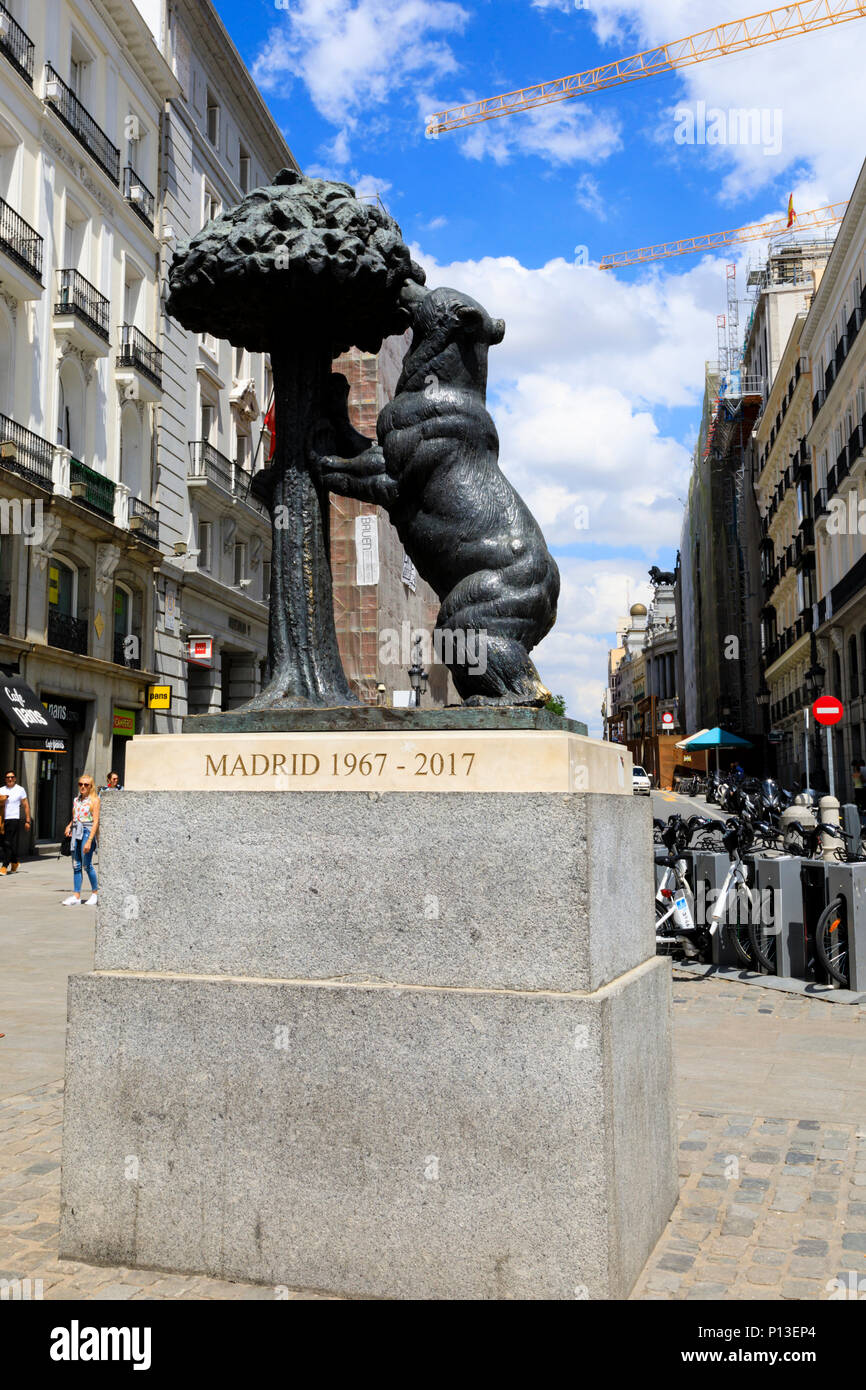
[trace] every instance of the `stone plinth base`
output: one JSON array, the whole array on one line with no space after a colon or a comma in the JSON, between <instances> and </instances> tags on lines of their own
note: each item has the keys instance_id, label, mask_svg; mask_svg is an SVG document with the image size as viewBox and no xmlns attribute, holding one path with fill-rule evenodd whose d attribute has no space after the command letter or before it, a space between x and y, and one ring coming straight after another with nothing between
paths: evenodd
<instances>
[{"instance_id":1,"label":"stone plinth base","mask_svg":"<svg viewBox=\"0 0 866 1390\"><path fill-rule=\"evenodd\" d=\"M438 989L148 975L96 974L71 979L60 1255L89 1262L177 1270L353 1295L408 1299L601 1299L627 1296L676 1201L669 1025L669 965L656 958L593 995Z\"/></svg>"},{"instance_id":2,"label":"stone plinth base","mask_svg":"<svg viewBox=\"0 0 866 1390\"><path fill-rule=\"evenodd\" d=\"M629 1293L677 1198L668 961L655 958L650 807L630 794L618 750L565 731L477 731L471 748L451 746L458 732L367 733L355 756L424 758L475 752L481 784L430 793L300 779L278 787L196 789L205 736L134 740L132 785L153 786L162 767L182 786L184 766L194 777L192 789L127 791L103 797L96 972L70 980L61 1254L79 1260L203 1273L357 1296L400 1298L619 1298ZM244 741L309 739L307 734L207 735L208 756L227 768ZM334 731L308 746L326 769L348 736ZM514 790L514 771L528 779L535 765L543 788ZM588 786L573 790L578 766Z\"/></svg>"}]
</instances>

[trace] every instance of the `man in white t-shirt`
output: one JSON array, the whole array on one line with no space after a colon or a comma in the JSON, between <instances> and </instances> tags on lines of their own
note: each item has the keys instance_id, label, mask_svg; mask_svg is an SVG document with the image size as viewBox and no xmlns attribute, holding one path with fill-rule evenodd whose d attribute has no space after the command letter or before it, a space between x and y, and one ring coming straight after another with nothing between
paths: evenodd
<instances>
[{"instance_id":1,"label":"man in white t-shirt","mask_svg":"<svg viewBox=\"0 0 866 1390\"><path fill-rule=\"evenodd\" d=\"M5 774L3 787L0 791L0 828L2 828L2 863L0 874L5 875L9 872L16 872L19 867L19 837L23 819L25 833L29 832L31 825L31 813L26 792L17 782L15 773L10 771Z\"/></svg>"}]
</instances>

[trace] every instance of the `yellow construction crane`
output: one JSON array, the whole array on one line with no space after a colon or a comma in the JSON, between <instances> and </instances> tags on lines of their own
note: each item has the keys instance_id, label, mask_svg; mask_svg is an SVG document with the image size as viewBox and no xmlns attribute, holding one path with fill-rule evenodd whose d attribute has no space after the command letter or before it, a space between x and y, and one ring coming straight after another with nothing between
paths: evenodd
<instances>
[{"instance_id":1,"label":"yellow construction crane","mask_svg":"<svg viewBox=\"0 0 866 1390\"><path fill-rule=\"evenodd\" d=\"M817 209L795 215L794 223L789 229L787 216L768 222L750 224L741 228L671 241L605 256L599 263L599 268L604 270L644 263L773 237L788 230L799 231L828 226L841 222L848 204L846 200Z\"/></svg>"},{"instance_id":2,"label":"yellow construction crane","mask_svg":"<svg viewBox=\"0 0 866 1390\"><path fill-rule=\"evenodd\" d=\"M674 70L866 16L866 0L801 0L795 3L722 24L676 41L582 72L479 101L462 104L428 116L426 132L429 138L435 138L445 132L638 80L655 74Z\"/></svg>"}]
</instances>

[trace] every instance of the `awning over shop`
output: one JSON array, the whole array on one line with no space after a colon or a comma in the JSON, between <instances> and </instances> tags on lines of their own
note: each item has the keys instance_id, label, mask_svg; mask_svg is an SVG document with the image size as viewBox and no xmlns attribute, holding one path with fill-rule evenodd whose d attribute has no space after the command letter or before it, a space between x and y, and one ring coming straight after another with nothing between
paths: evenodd
<instances>
[{"instance_id":1,"label":"awning over shop","mask_svg":"<svg viewBox=\"0 0 866 1390\"><path fill-rule=\"evenodd\" d=\"M63 728L48 712L36 694L20 676L0 677L0 715L18 740L21 751L44 751L62 753L67 751L67 740Z\"/></svg>"}]
</instances>

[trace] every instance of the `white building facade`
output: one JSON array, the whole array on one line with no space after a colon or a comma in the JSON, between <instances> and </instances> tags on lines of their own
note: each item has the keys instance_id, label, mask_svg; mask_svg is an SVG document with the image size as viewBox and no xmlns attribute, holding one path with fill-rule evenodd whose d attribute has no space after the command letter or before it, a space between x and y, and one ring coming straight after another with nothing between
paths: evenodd
<instances>
[{"instance_id":1,"label":"white building facade","mask_svg":"<svg viewBox=\"0 0 866 1390\"><path fill-rule=\"evenodd\" d=\"M866 344L863 320L866 310L866 169L863 165L802 334L802 348L811 357L813 394L811 427L807 437L813 460L815 489L816 587L815 631L824 692L842 699L845 709L843 720L833 728L836 792L845 799L853 799L852 761L862 761L866 748L866 505ZM824 738L813 743L813 767L824 755Z\"/></svg>"},{"instance_id":2,"label":"white building facade","mask_svg":"<svg viewBox=\"0 0 866 1390\"><path fill-rule=\"evenodd\" d=\"M53 711L64 729L65 751L22 752L10 729L0 731L4 761L24 781L36 813L35 838L54 841L68 819L75 778L86 766L100 780L121 761L129 734L150 728L145 690L153 681L153 571L162 562L154 486L154 453L162 375L158 339L159 245L155 231L160 119L179 88L132 0L12 0L0 10L0 515L0 665L7 674L18 673Z\"/></svg>"},{"instance_id":3,"label":"white building facade","mask_svg":"<svg viewBox=\"0 0 866 1390\"><path fill-rule=\"evenodd\" d=\"M171 710L154 715L156 731L179 731L184 713L204 713L239 706L260 690L266 653L271 531L266 509L248 495L252 472L266 465L270 439L262 430L272 393L269 360L210 337L187 332L161 310L159 332L164 368L157 464L161 546L166 556L157 583L155 661L161 684L171 687ZM221 211L237 204L252 189L269 183L280 168L298 166L209 0L138 0L156 40L180 88L165 110L161 146L160 276L164 288L175 249ZM205 639L209 653L201 663L187 660L190 638Z\"/></svg>"}]
</instances>

